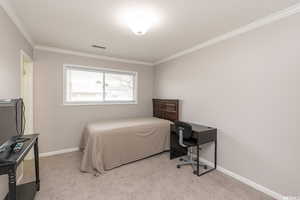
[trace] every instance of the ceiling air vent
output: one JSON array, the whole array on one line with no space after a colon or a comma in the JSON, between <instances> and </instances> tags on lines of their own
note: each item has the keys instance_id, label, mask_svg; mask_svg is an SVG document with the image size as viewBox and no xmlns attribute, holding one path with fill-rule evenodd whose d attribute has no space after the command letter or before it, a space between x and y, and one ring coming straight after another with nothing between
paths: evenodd
<instances>
[{"instance_id":1,"label":"ceiling air vent","mask_svg":"<svg viewBox=\"0 0 300 200\"><path fill-rule=\"evenodd\" d=\"M104 46L96 45L92 45L91 47L105 50L107 48Z\"/></svg>"}]
</instances>

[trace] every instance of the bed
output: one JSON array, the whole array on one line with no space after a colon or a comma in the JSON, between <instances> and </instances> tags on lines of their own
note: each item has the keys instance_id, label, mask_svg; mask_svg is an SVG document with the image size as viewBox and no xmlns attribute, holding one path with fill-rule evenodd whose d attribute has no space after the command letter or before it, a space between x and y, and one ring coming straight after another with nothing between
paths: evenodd
<instances>
[{"instance_id":1,"label":"bed","mask_svg":"<svg viewBox=\"0 0 300 200\"><path fill-rule=\"evenodd\" d=\"M153 99L153 117L141 118L124 119L109 121L88 123L85 127L82 136L80 147L83 152L81 164L81 172L87 172L101 174L108 170L118 167L125 164L152 156L165 151L169 150L170 136L170 125L173 121L178 120L178 100Z\"/></svg>"}]
</instances>

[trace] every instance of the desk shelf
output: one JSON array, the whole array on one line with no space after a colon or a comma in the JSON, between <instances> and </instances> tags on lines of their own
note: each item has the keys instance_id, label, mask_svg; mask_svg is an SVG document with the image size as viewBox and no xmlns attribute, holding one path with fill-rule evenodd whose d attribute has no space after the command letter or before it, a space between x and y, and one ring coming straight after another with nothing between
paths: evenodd
<instances>
[{"instance_id":1,"label":"desk shelf","mask_svg":"<svg viewBox=\"0 0 300 200\"><path fill-rule=\"evenodd\" d=\"M17 185L16 192L16 199L19 200L33 200L35 196L37 190L36 186L36 182L28 182L30 183L20 184L22 185ZM8 194L5 198L5 200L10 200Z\"/></svg>"}]
</instances>

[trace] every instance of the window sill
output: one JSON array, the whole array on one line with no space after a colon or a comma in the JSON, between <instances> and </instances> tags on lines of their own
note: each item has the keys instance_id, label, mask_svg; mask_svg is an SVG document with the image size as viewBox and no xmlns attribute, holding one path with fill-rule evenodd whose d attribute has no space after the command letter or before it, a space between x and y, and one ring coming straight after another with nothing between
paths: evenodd
<instances>
[{"instance_id":1,"label":"window sill","mask_svg":"<svg viewBox=\"0 0 300 200\"><path fill-rule=\"evenodd\" d=\"M98 102L100 103L94 102L89 103L85 102L75 102L77 103L69 102L65 102L64 101L63 106L94 106L111 105L136 105L139 103L136 101L134 102Z\"/></svg>"}]
</instances>

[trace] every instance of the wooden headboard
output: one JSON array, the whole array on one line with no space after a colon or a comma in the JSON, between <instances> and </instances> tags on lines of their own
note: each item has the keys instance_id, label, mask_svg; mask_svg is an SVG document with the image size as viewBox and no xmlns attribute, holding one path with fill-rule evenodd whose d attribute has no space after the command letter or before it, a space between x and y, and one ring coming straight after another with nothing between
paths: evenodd
<instances>
[{"instance_id":1,"label":"wooden headboard","mask_svg":"<svg viewBox=\"0 0 300 200\"><path fill-rule=\"evenodd\" d=\"M179 120L179 100L175 99L153 99L153 116L159 118L165 119L175 122L173 121Z\"/></svg>"}]
</instances>

